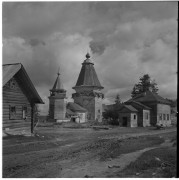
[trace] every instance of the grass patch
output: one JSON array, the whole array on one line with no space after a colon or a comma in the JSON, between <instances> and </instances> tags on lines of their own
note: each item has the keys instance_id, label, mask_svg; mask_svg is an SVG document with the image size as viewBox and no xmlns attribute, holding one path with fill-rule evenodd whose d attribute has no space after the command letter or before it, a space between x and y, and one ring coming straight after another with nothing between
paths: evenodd
<instances>
[{"instance_id":1,"label":"grass patch","mask_svg":"<svg viewBox=\"0 0 179 180\"><path fill-rule=\"evenodd\" d=\"M176 147L161 147L163 148L158 148L148 151L144 153L134 162L133 162L129 165L121 172L117 173L117 177L137 177L136 174L137 173L138 173L138 177L149 178L153 177L160 178L167 178L176 177ZM167 162L173 165L174 166L170 166L166 165L162 166L162 162ZM155 156L156 157L159 158L161 161L156 160Z\"/></svg>"}]
</instances>

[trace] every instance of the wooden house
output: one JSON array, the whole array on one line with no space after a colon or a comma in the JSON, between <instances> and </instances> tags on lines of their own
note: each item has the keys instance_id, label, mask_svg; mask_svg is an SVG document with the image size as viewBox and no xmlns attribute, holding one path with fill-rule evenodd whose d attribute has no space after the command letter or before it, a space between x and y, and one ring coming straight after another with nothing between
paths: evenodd
<instances>
[{"instance_id":1,"label":"wooden house","mask_svg":"<svg viewBox=\"0 0 179 180\"><path fill-rule=\"evenodd\" d=\"M137 126L139 127L143 127L150 126L150 112L151 108L139 102L133 101L129 102L126 102L125 104L133 106L134 108L138 110L138 115Z\"/></svg>"},{"instance_id":2,"label":"wooden house","mask_svg":"<svg viewBox=\"0 0 179 180\"><path fill-rule=\"evenodd\" d=\"M167 100L155 93L149 90L146 92L142 93L131 99L127 101L128 103L134 101L141 103L151 108L150 111L150 124L154 126L157 124L162 124L165 126L170 126L171 124L171 103Z\"/></svg>"},{"instance_id":3,"label":"wooden house","mask_svg":"<svg viewBox=\"0 0 179 180\"><path fill-rule=\"evenodd\" d=\"M120 108L119 113L119 125L125 127L137 127L138 112L139 111L132 106L130 105L124 105Z\"/></svg>"},{"instance_id":4,"label":"wooden house","mask_svg":"<svg viewBox=\"0 0 179 180\"><path fill-rule=\"evenodd\" d=\"M31 130L31 132L33 132L35 113L36 108L36 104L42 104L43 102L36 90L33 84L23 66L20 62L15 64L4 64L3 67L3 129L4 131L8 131L21 128L21 130L26 129Z\"/></svg>"}]
</instances>

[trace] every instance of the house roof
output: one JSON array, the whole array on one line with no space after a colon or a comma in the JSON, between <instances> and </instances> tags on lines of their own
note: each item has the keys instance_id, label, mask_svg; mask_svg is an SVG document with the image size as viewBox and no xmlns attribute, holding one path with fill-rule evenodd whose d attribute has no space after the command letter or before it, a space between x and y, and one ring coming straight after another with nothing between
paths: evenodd
<instances>
[{"instance_id":1,"label":"house roof","mask_svg":"<svg viewBox=\"0 0 179 180\"><path fill-rule=\"evenodd\" d=\"M71 102L70 101L67 105L67 109L69 109L74 112L86 112L87 110L78 104Z\"/></svg>"},{"instance_id":2,"label":"house roof","mask_svg":"<svg viewBox=\"0 0 179 180\"><path fill-rule=\"evenodd\" d=\"M11 79L15 76L18 80L20 83L24 85L24 87L26 94L33 103L35 103L44 104L44 103L38 93L35 88L26 71L21 63L16 63L14 64L4 64L3 67L3 86Z\"/></svg>"},{"instance_id":3,"label":"house roof","mask_svg":"<svg viewBox=\"0 0 179 180\"><path fill-rule=\"evenodd\" d=\"M123 106L133 112L138 112L137 108L136 110L132 105L125 105Z\"/></svg>"},{"instance_id":4,"label":"house roof","mask_svg":"<svg viewBox=\"0 0 179 180\"><path fill-rule=\"evenodd\" d=\"M3 86L18 72L21 68L22 65L19 63L15 63L17 64L4 64L3 67Z\"/></svg>"},{"instance_id":5,"label":"house roof","mask_svg":"<svg viewBox=\"0 0 179 180\"><path fill-rule=\"evenodd\" d=\"M97 76L96 72L94 68L94 63L91 62L89 53L87 53L86 57L87 59L82 63L82 67L76 84L74 88L76 87L83 86L89 86L96 87L102 89L103 89L103 88L100 83Z\"/></svg>"},{"instance_id":6,"label":"house roof","mask_svg":"<svg viewBox=\"0 0 179 180\"><path fill-rule=\"evenodd\" d=\"M133 112L138 112L137 108L136 110L132 105L127 105L123 104L119 110L119 112L123 109L125 108L130 111Z\"/></svg>"},{"instance_id":7,"label":"house roof","mask_svg":"<svg viewBox=\"0 0 179 180\"><path fill-rule=\"evenodd\" d=\"M153 92L149 91L148 91L144 93L142 93L131 99L126 102L130 102L133 101L142 102L140 103L145 102L156 102L164 104L171 104L170 102L157 94Z\"/></svg>"},{"instance_id":8,"label":"house roof","mask_svg":"<svg viewBox=\"0 0 179 180\"><path fill-rule=\"evenodd\" d=\"M70 115L74 115L75 113L70 110L71 109L66 109L66 113Z\"/></svg>"},{"instance_id":9,"label":"house roof","mask_svg":"<svg viewBox=\"0 0 179 180\"><path fill-rule=\"evenodd\" d=\"M130 104L134 103L140 106L145 109L151 109L151 108L139 102L135 101L127 101L129 102L125 102L125 104Z\"/></svg>"}]
</instances>

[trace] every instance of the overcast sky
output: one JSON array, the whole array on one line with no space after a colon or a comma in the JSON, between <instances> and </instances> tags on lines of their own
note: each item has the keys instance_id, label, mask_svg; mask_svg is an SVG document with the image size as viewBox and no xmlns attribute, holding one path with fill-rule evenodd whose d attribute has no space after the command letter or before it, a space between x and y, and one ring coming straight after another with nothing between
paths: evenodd
<instances>
[{"instance_id":1,"label":"overcast sky","mask_svg":"<svg viewBox=\"0 0 179 180\"><path fill-rule=\"evenodd\" d=\"M117 93L121 95L122 102L130 98L130 94L134 84L138 82L140 77L147 73L155 80L159 88L159 94L166 98L171 98L175 99L177 95L177 2L131 2L3 2L3 63L10 63L21 62L24 66L31 79L43 100L47 104L40 107L42 113L48 113L48 102L49 90L54 84L59 66L61 71L61 76L64 86L67 91L68 101L71 97L71 94L75 92L72 88L76 83L81 67L81 63L85 60L85 55L89 50L99 79L104 88L103 92L105 95L104 103L112 103Z\"/></svg>"}]
</instances>

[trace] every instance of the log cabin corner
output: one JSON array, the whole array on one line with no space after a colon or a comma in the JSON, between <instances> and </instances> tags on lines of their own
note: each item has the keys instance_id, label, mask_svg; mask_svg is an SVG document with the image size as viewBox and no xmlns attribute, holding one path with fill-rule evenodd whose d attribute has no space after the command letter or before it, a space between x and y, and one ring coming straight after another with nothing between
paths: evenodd
<instances>
[{"instance_id":1,"label":"log cabin corner","mask_svg":"<svg viewBox=\"0 0 179 180\"><path fill-rule=\"evenodd\" d=\"M44 103L35 88L26 71L21 63L16 63L14 64L4 64L3 67L3 132L8 133L8 132L17 131L27 131L33 133L36 104L44 104Z\"/></svg>"}]
</instances>

